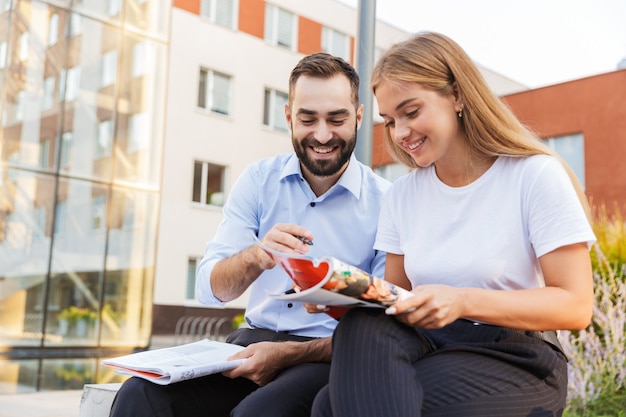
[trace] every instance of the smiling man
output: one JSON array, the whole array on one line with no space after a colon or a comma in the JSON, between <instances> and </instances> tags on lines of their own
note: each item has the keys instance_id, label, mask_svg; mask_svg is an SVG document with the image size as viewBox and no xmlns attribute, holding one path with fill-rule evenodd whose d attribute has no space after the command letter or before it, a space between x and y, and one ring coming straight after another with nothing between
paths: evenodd
<instances>
[{"instance_id":1,"label":"smiling man","mask_svg":"<svg viewBox=\"0 0 626 417\"><path fill-rule=\"evenodd\" d=\"M267 294L284 292L293 286L290 279L259 246L254 245L250 235L255 234L268 246L278 251L307 253L315 257L332 255L375 275L382 276L384 269L384 255L373 249L378 217L383 197L390 184L355 159L356 132L361 122L364 107L358 103L359 78L354 68L340 58L321 53L304 57L292 71L289 82L289 102L285 109L286 118L291 130L294 152L259 161L247 167L234 186L224 207L224 218L213 239L208 243L197 273L197 298L207 305L221 305L238 297L249 289L249 299L245 315L249 328L236 330L227 341L248 347L234 357L247 359L242 365L228 372L165 386L156 385L139 378L132 378L124 383L115 401L111 415L115 417L124 416L309 416L314 396L328 381L331 352L330 337L337 322L325 314L309 314L302 305L274 299ZM306 239L316 242L314 246L303 243Z\"/></svg>"}]
</instances>

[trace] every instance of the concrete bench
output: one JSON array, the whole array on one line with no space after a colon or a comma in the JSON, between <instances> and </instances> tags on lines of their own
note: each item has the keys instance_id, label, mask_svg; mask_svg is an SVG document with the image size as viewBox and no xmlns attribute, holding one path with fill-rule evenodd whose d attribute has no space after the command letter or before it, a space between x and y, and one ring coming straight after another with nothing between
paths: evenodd
<instances>
[{"instance_id":1,"label":"concrete bench","mask_svg":"<svg viewBox=\"0 0 626 417\"><path fill-rule=\"evenodd\" d=\"M108 417L109 415L114 398L122 383L110 383L108 384L85 384L83 390L80 404L79 417Z\"/></svg>"}]
</instances>

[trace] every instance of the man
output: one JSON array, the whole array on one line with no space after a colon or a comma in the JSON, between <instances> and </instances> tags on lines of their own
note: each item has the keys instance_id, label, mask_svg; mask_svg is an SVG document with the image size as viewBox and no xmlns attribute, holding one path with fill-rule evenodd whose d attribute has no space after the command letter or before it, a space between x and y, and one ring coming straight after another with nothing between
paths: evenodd
<instances>
[{"instance_id":1,"label":"man","mask_svg":"<svg viewBox=\"0 0 626 417\"><path fill-rule=\"evenodd\" d=\"M263 160L249 166L237 181L224 208L224 218L213 240L209 242L197 272L197 298L205 304L221 305L240 296L249 288L249 300L245 316L250 328L236 330L226 341L248 347L233 357L247 359L241 366L224 373L164 386L133 378L124 383L113 406L112 416L283 416L309 416L315 394L327 383L331 350L330 337L337 322L325 314L309 314L302 305L273 299L267 294L284 292L293 286L291 280L251 238L252 234L260 237L265 245L278 251L307 253L316 257L331 255L378 276L384 273L384 254L373 250L379 210L389 183L374 174L371 169L358 162L353 154L356 142L356 132L362 120L363 106L358 103L359 78L355 70L341 58L321 53L304 57L292 71L289 83L289 103L285 107L286 119L291 129L294 152ZM309 239L315 245L306 245L301 238Z\"/></svg>"}]
</instances>

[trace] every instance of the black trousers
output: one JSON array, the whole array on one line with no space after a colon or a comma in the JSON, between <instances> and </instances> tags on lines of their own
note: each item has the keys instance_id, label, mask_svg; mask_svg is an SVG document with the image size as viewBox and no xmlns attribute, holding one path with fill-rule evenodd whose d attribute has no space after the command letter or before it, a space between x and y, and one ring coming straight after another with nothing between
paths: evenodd
<instances>
[{"instance_id":1,"label":"black trousers","mask_svg":"<svg viewBox=\"0 0 626 417\"><path fill-rule=\"evenodd\" d=\"M477 325L467 320L459 320L442 329L434 330L415 329L401 323L381 310L359 308L350 310L341 320L333 336L333 355L329 385L323 388L315 399L312 415L316 417L370 416L419 417L471 417L560 416L565 408L567 383L567 361L563 354L546 342L518 331L490 325Z\"/></svg>"},{"instance_id":2,"label":"black trousers","mask_svg":"<svg viewBox=\"0 0 626 417\"><path fill-rule=\"evenodd\" d=\"M329 363L306 363L284 370L271 382L261 387L244 378L233 379L217 374L163 386L135 377L129 379L123 383L114 400L110 417L146 417L150 416L167 417L181 416L186 417L241 416L296 417L309 417L313 400L319 389L327 384L330 367ZM306 341L312 339L261 329L238 329L228 338L228 342L246 346L252 343L263 341Z\"/></svg>"}]
</instances>

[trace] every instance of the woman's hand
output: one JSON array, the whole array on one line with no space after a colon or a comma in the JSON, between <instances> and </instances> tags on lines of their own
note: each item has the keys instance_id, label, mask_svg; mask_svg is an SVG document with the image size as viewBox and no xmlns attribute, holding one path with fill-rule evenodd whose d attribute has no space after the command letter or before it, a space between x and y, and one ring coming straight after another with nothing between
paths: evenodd
<instances>
[{"instance_id":1,"label":"woman's hand","mask_svg":"<svg viewBox=\"0 0 626 417\"><path fill-rule=\"evenodd\" d=\"M398 320L406 325L428 329L434 329L443 327L462 317L463 307L463 299L462 295L463 289L442 285L431 284L419 286L411 291L414 295L396 303L387 309L386 313L390 315L395 315Z\"/></svg>"}]
</instances>

